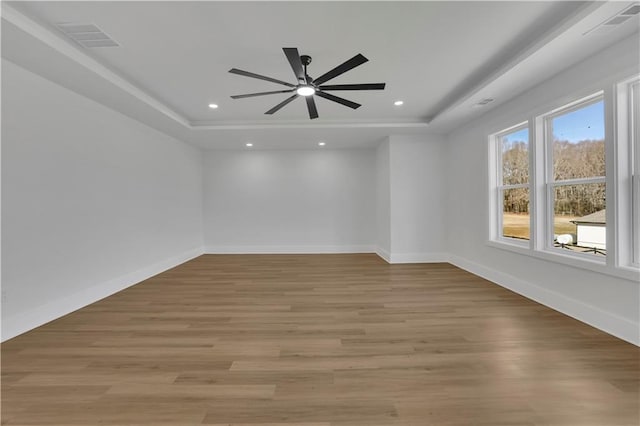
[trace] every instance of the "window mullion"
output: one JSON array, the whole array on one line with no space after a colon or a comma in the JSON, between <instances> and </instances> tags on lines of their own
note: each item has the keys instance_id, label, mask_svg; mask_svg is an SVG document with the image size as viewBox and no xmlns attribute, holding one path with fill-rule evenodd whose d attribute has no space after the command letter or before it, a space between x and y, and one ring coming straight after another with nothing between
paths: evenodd
<instances>
[{"instance_id":1,"label":"window mullion","mask_svg":"<svg viewBox=\"0 0 640 426\"><path fill-rule=\"evenodd\" d=\"M606 192L606 219L607 227L606 245L607 249L606 264L612 268L619 263L619 256L618 247L616 243L618 239L619 229L617 221L617 211L618 205L617 201L618 191L618 187L616 175L617 169L616 165L617 161L616 156L616 143L614 143L615 133L615 120L616 110L613 90L608 90L603 95L605 114L604 120L605 128L605 140L609 143L605 143Z\"/></svg>"},{"instance_id":2,"label":"window mullion","mask_svg":"<svg viewBox=\"0 0 640 426\"><path fill-rule=\"evenodd\" d=\"M536 117L532 122L533 131L532 136L532 168L533 174L532 178L533 192L532 192L534 200L533 205L533 246L534 250L542 250L545 248L546 236L546 230L548 226L547 210L547 192L545 184L546 176L547 150L545 146L544 141L546 130L543 117Z\"/></svg>"}]
</instances>

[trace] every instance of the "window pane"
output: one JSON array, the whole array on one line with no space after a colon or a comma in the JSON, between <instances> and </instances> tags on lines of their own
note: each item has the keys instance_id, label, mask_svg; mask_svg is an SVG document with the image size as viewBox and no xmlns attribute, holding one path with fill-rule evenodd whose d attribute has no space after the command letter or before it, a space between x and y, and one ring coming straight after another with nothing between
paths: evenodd
<instances>
[{"instance_id":1,"label":"window pane","mask_svg":"<svg viewBox=\"0 0 640 426\"><path fill-rule=\"evenodd\" d=\"M632 101L629 113L629 119L632 123L632 136L633 144L632 148L635 158L633 170L633 185L632 206L633 226L632 231L633 239L633 262L640 265L640 117L640 82L636 82L632 85L631 92L631 97Z\"/></svg>"},{"instance_id":2,"label":"window pane","mask_svg":"<svg viewBox=\"0 0 640 426\"><path fill-rule=\"evenodd\" d=\"M502 184L504 185L528 183L529 177L528 138L528 129L526 128L501 136L502 162Z\"/></svg>"},{"instance_id":3,"label":"window pane","mask_svg":"<svg viewBox=\"0 0 640 426\"><path fill-rule=\"evenodd\" d=\"M574 111L554 117L551 121L553 140L553 164L554 180L559 180L605 176L604 108L604 101L599 101Z\"/></svg>"},{"instance_id":4,"label":"window pane","mask_svg":"<svg viewBox=\"0 0 640 426\"><path fill-rule=\"evenodd\" d=\"M601 183L574 185L564 185L555 187L554 192L554 246L563 247L572 251L585 252L601 255L606 255L606 229L605 206L605 182Z\"/></svg>"},{"instance_id":5,"label":"window pane","mask_svg":"<svg viewBox=\"0 0 640 426\"><path fill-rule=\"evenodd\" d=\"M530 239L529 199L529 188L516 188L502 190L503 209L502 232L502 236L507 237L528 240Z\"/></svg>"}]
</instances>

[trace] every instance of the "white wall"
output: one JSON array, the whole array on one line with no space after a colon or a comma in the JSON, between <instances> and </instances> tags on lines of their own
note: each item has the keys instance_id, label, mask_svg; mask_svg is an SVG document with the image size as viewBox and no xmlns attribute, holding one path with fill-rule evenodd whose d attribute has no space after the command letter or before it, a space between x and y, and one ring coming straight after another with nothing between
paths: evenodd
<instances>
[{"instance_id":1,"label":"white wall","mask_svg":"<svg viewBox=\"0 0 640 426\"><path fill-rule=\"evenodd\" d=\"M206 251L211 253L284 252L372 252L374 248L376 217L376 153L374 149L338 150L319 148L315 150L269 150L249 149L238 151L211 151L206 153L204 173L204 230Z\"/></svg>"},{"instance_id":2,"label":"white wall","mask_svg":"<svg viewBox=\"0 0 640 426\"><path fill-rule=\"evenodd\" d=\"M202 159L199 151L4 60L2 66L2 338L6 339L76 309L202 253Z\"/></svg>"},{"instance_id":3,"label":"white wall","mask_svg":"<svg viewBox=\"0 0 640 426\"><path fill-rule=\"evenodd\" d=\"M387 261L391 261L391 204L390 159L390 147L389 138L386 139L380 143L376 151L376 237L375 241L376 249L376 253Z\"/></svg>"},{"instance_id":4,"label":"white wall","mask_svg":"<svg viewBox=\"0 0 640 426\"><path fill-rule=\"evenodd\" d=\"M201 253L203 240L208 252L346 252L376 251L392 262L442 260L445 246L453 263L628 340L638 342L640 292L638 282L600 274L488 246L488 180L487 135L518 122L534 112L541 113L552 103L572 100L577 94L588 94L594 81L624 76L622 70L637 65L636 44L626 41L511 101L442 139L436 136L391 136L376 149L352 150L214 151L203 153L3 60L2 115L2 287L3 291L2 332L5 339L92 302Z\"/></svg>"},{"instance_id":5,"label":"white wall","mask_svg":"<svg viewBox=\"0 0 640 426\"><path fill-rule=\"evenodd\" d=\"M489 217L488 156L487 135L523 121L533 114L544 113L559 102L567 102L588 94L602 83L611 84L638 65L637 40L628 39L551 79L462 128L448 135L448 200L447 205L448 225L448 247L453 263L595 326L630 341L640 343L639 330L639 285L637 281L619 278L487 246Z\"/></svg>"},{"instance_id":6,"label":"white wall","mask_svg":"<svg viewBox=\"0 0 640 426\"><path fill-rule=\"evenodd\" d=\"M390 225L391 263L412 262L442 262L447 260L446 249L446 179L449 174L444 165L445 148L442 137L435 135L392 135L390 139Z\"/></svg>"}]
</instances>

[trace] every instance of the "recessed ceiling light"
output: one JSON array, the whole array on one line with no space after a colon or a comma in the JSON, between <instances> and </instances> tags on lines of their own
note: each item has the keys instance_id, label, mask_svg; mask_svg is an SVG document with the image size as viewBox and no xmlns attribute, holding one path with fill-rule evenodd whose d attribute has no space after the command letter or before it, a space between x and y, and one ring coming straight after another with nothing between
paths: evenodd
<instances>
[{"instance_id":1,"label":"recessed ceiling light","mask_svg":"<svg viewBox=\"0 0 640 426\"><path fill-rule=\"evenodd\" d=\"M213 103L211 103L207 106L209 106L209 108L213 109L217 109L218 107L218 105Z\"/></svg>"},{"instance_id":2,"label":"recessed ceiling light","mask_svg":"<svg viewBox=\"0 0 640 426\"><path fill-rule=\"evenodd\" d=\"M246 143L247 148L248 147L252 147L254 145L251 143Z\"/></svg>"},{"instance_id":3,"label":"recessed ceiling light","mask_svg":"<svg viewBox=\"0 0 640 426\"><path fill-rule=\"evenodd\" d=\"M319 142L318 145L320 146L324 146L327 144L324 142Z\"/></svg>"},{"instance_id":4,"label":"recessed ceiling light","mask_svg":"<svg viewBox=\"0 0 640 426\"><path fill-rule=\"evenodd\" d=\"M397 106L403 105L403 101L399 100L397 101L396 102L395 100L394 105Z\"/></svg>"}]
</instances>

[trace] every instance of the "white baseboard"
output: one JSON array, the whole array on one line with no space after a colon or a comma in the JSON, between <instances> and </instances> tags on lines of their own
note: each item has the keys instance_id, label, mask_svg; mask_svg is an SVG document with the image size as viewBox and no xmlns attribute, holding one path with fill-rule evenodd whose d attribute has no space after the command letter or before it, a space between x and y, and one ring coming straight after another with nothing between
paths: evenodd
<instances>
[{"instance_id":1,"label":"white baseboard","mask_svg":"<svg viewBox=\"0 0 640 426\"><path fill-rule=\"evenodd\" d=\"M635 345L640 347L640 324L634 322L598 308L544 288L499 271L473 262L455 255L449 255L449 263L508 289L562 313Z\"/></svg>"},{"instance_id":2,"label":"white baseboard","mask_svg":"<svg viewBox=\"0 0 640 426\"><path fill-rule=\"evenodd\" d=\"M390 259L390 263L394 264L413 263L437 263L448 262L449 258L448 254L440 253L391 253Z\"/></svg>"},{"instance_id":3,"label":"white baseboard","mask_svg":"<svg viewBox=\"0 0 640 426\"><path fill-rule=\"evenodd\" d=\"M423 263L440 263L449 261L449 255L445 253L391 253L379 247L378 246L374 252L388 263L393 264Z\"/></svg>"},{"instance_id":4,"label":"white baseboard","mask_svg":"<svg viewBox=\"0 0 640 426\"><path fill-rule=\"evenodd\" d=\"M130 273L90 287L77 293L52 301L31 310L3 319L1 341L5 341L70 313L122 290L203 254L202 248L196 248Z\"/></svg>"},{"instance_id":5,"label":"white baseboard","mask_svg":"<svg viewBox=\"0 0 640 426\"><path fill-rule=\"evenodd\" d=\"M285 245L279 246L258 246L253 245L249 246L206 246L204 254L327 254L350 253L375 253L375 248L371 245L356 245L334 246L314 246Z\"/></svg>"},{"instance_id":6,"label":"white baseboard","mask_svg":"<svg viewBox=\"0 0 640 426\"><path fill-rule=\"evenodd\" d=\"M377 247L375 251L376 254L388 263L391 263L391 254L387 251L379 247Z\"/></svg>"}]
</instances>

